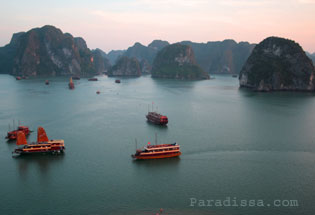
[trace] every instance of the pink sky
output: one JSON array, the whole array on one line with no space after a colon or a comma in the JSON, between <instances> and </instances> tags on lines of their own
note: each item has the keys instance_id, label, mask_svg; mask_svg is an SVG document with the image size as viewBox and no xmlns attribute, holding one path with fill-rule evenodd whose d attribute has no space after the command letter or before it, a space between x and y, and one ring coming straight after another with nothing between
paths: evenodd
<instances>
[{"instance_id":1,"label":"pink sky","mask_svg":"<svg viewBox=\"0 0 315 215\"><path fill-rule=\"evenodd\" d=\"M252 43L257 43L269 36L279 36L295 40L308 52L315 53L315 0L191 0L121 0L111 1L101 0L77 1L71 0L66 2L58 0L48 3L37 0L31 0L20 4L10 2L2 3L2 12L0 16L0 46L7 44L14 32L25 31L35 27L40 27L47 24L53 25L59 28L64 32L68 32L75 36L80 36L84 38L91 49L100 48L107 52L113 49L125 49L137 42L147 45L154 39L166 40L172 43L184 40L190 40L196 42L219 41L226 39L233 39L237 41L248 41Z\"/></svg>"}]
</instances>

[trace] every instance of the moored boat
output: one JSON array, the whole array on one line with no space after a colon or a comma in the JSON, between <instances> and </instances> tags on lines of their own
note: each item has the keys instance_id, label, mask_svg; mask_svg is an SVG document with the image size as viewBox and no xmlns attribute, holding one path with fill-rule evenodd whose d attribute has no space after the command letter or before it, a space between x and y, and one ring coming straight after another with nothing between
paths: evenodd
<instances>
[{"instance_id":1,"label":"moored boat","mask_svg":"<svg viewBox=\"0 0 315 215\"><path fill-rule=\"evenodd\" d=\"M73 76L72 79L75 80L80 80L80 76Z\"/></svg>"},{"instance_id":2,"label":"moored boat","mask_svg":"<svg viewBox=\"0 0 315 215\"><path fill-rule=\"evenodd\" d=\"M69 89L74 89L74 84L71 76L70 79L68 86L69 86Z\"/></svg>"},{"instance_id":3,"label":"moored boat","mask_svg":"<svg viewBox=\"0 0 315 215\"><path fill-rule=\"evenodd\" d=\"M18 77L17 75L16 80L21 80L22 79L19 75Z\"/></svg>"},{"instance_id":4,"label":"moored boat","mask_svg":"<svg viewBox=\"0 0 315 215\"><path fill-rule=\"evenodd\" d=\"M46 80L45 83L47 85L49 85L49 80Z\"/></svg>"},{"instance_id":5,"label":"moored boat","mask_svg":"<svg viewBox=\"0 0 315 215\"><path fill-rule=\"evenodd\" d=\"M174 144L169 144L151 145L149 144L141 149L137 149L135 154L132 155L132 158L139 160L150 159L159 159L166 158L177 157L181 155L180 148L180 146L176 143L172 143Z\"/></svg>"},{"instance_id":6,"label":"moored boat","mask_svg":"<svg viewBox=\"0 0 315 215\"><path fill-rule=\"evenodd\" d=\"M96 78L89 78L88 81L98 81L98 79Z\"/></svg>"},{"instance_id":7,"label":"moored boat","mask_svg":"<svg viewBox=\"0 0 315 215\"><path fill-rule=\"evenodd\" d=\"M121 82L118 78L117 80L116 78L115 83L121 83Z\"/></svg>"},{"instance_id":8,"label":"moored boat","mask_svg":"<svg viewBox=\"0 0 315 215\"><path fill-rule=\"evenodd\" d=\"M17 140L16 144L23 147L19 147L17 148L11 153L14 154L18 155L33 154L42 153L46 154L47 153L58 154L64 152L65 148L64 144L64 140L49 140L43 127L38 127L37 142L28 144L25 136L23 132L19 131L18 133Z\"/></svg>"},{"instance_id":9,"label":"moored boat","mask_svg":"<svg viewBox=\"0 0 315 215\"><path fill-rule=\"evenodd\" d=\"M14 140L17 139L17 134L19 131L24 133L25 136L27 136L33 131L30 131L28 126L17 126L19 127L15 130L7 132L7 136L5 138L10 140Z\"/></svg>"}]
</instances>

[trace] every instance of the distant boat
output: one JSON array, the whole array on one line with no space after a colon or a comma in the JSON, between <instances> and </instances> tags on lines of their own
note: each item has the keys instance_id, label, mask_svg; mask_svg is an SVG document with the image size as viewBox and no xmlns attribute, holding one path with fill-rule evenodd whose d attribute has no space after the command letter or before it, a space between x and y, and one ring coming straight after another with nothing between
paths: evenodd
<instances>
[{"instance_id":1,"label":"distant boat","mask_svg":"<svg viewBox=\"0 0 315 215\"><path fill-rule=\"evenodd\" d=\"M181 155L180 148L180 146L176 143L170 144L150 145L150 141L148 144L148 145L140 149L136 149L136 153L131 155L132 157L133 158L138 160L151 159L159 159L166 158L177 157Z\"/></svg>"},{"instance_id":2,"label":"distant boat","mask_svg":"<svg viewBox=\"0 0 315 215\"><path fill-rule=\"evenodd\" d=\"M96 78L89 78L88 81L98 81L98 79Z\"/></svg>"},{"instance_id":3,"label":"distant boat","mask_svg":"<svg viewBox=\"0 0 315 215\"><path fill-rule=\"evenodd\" d=\"M17 75L16 80L21 80L22 79L19 75L18 77Z\"/></svg>"},{"instance_id":4,"label":"distant boat","mask_svg":"<svg viewBox=\"0 0 315 215\"><path fill-rule=\"evenodd\" d=\"M35 143L28 144L24 133L20 131L18 132L17 141L16 143L18 146L23 145L23 147L16 148L12 153L12 154L21 155L29 154L46 153L58 154L64 152L65 148L64 144L64 140L49 140L43 127L38 127L37 140L37 142Z\"/></svg>"},{"instance_id":5,"label":"distant boat","mask_svg":"<svg viewBox=\"0 0 315 215\"><path fill-rule=\"evenodd\" d=\"M233 74L232 77L237 78L239 76L237 74Z\"/></svg>"},{"instance_id":6,"label":"distant boat","mask_svg":"<svg viewBox=\"0 0 315 215\"><path fill-rule=\"evenodd\" d=\"M28 126L21 126L21 125L15 130L7 132L7 136L5 138L9 140L13 140L17 139L17 134L19 131L24 133L25 136L27 136L33 131L30 131Z\"/></svg>"},{"instance_id":7,"label":"distant boat","mask_svg":"<svg viewBox=\"0 0 315 215\"><path fill-rule=\"evenodd\" d=\"M118 78L117 80L116 78L115 83L121 83L121 82Z\"/></svg>"},{"instance_id":8,"label":"distant boat","mask_svg":"<svg viewBox=\"0 0 315 215\"><path fill-rule=\"evenodd\" d=\"M75 80L80 80L80 76L73 76L72 79Z\"/></svg>"},{"instance_id":9,"label":"distant boat","mask_svg":"<svg viewBox=\"0 0 315 215\"><path fill-rule=\"evenodd\" d=\"M46 85L49 85L49 81L47 79L45 82Z\"/></svg>"},{"instance_id":10,"label":"distant boat","mask_svg":"<svg viewBox=\"0 0 315 215\"><path fill-rule=\"evenodd\" d=\"M69 84L69 89L74 89L75 87L71 76L70 79L68 86Z\"/></svg>"},{"instance_id":11,"label":"distant boat","mask_svg":"<svg viewBox=\"0 0 315 215\"><path fill-rule=\"evenodd\" d=\"M100 94L100 91L95 92L98 94Z\"/></svg>"},{"instance_id":12,"label":"distant boat","mask_svg":"<svg viewBox=\"0 0 315 215\"><path fill-rule=\"evenodd\" d=\"M166 125L168 122L168 117L164 115L162 115L156 112L148 112L148 114L146 116L147 120L152 123L159 125Z\"/></svg>"},{"instance_id":13,"label":"distant boat","mask_svg":"<svg viewBox=\"0 0 315 215\"><path fill-rule=\"evenodd\" d=\"M164 115L160 114L155 111L153 111L154 107L153 109L153 102L152 105L152 111L149 111L148 109L148 114L146 116L147 120L152 123L159 125L166 125L168 122L168 117ZM149 110L149 107L148 108Z\"/></svg>"}]
</instances>

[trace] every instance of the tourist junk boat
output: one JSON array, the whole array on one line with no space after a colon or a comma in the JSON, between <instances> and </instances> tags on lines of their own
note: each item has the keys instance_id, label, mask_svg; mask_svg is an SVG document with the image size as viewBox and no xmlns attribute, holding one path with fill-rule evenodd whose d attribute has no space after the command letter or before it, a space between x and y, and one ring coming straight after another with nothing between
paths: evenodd
<instances>
[{"instance_id":1,"label":"tourist junk boat","mask_svg":"<svg viewBox=\"0 0 315 215\"><path fill-rule=\"evenodd\" d=\"M148 114L146 116L147 120L152 123L159 125L166 125L168 122L168 117L164 115L162 115L154 111L153 110L153 102L152 105L152 111L149 111L148 109ZM149 107L148 108L149 110Z\"/></svg>"},{"instance_id":2,"label":"tourist junk boat","mask_svg":"<svg viewBox=\"0 0 315 215\"><path fill-rule=\"evenodd\" d=\"M148 121L158 125L166 125L168 123L168 119L167 116L162 115L156 112L148 112L148 115L147 113L146 117Z\"/></svg>"},{"instance_id":3,"label":"tourist junk boat","mask_svg":"<svg viewBox=\"0 0 315 215\"><path fill-rule=\"evenodd\" d=\"M64 140L49 140L43 127L38 127L37 140L37 142L35 143L28 144L25 136L24 133L19 131L16 144L20 146L21 145L23 145L23 147L16 148L12 153L18 155L35 154L41 153L45 154L49 153L54 154L58 154L64 152L65 148L64 144Z\"/></svg>"},{"instance_id":4,"label":"tourist junk boat","mask_svg":"<svg viewBox=\"0 0 315 215\"><path fill-rule=\"evenodd\" d=\"M25 136L27 136L33 131L29 130L29 127L27 126L23 126L19 125L17 129L12 131L7 132L7 136L5 138L9 140L13 140L17 139L17 134L19 131L23 132Z\"/></svg>"},{"instance_id":5,"label":"tourist junk boat","mask_svg":"<svg viewBox=\"0 0 315 215\"><path fill-rule=\"evenodd\" d=\"M137 160L154 159L159 159L166 158L177 157L181 155L180 148L180 146L176 143L170 144L150 145L150 141L147 146L142 148L143 149L136 149L136 153L130 156L133 156L131 157Z\"/></svg>"},{"instance_id":6,"label":"tourist junk boat","mask_svg":"<svg viewBox=\"0 0 315 215\"><path fill-rule=\"evenodd\" d=\"M69 89L74 89L74 84L71 76L70 79L68 86L69 84Z\"/></svg>"}]
</instances>

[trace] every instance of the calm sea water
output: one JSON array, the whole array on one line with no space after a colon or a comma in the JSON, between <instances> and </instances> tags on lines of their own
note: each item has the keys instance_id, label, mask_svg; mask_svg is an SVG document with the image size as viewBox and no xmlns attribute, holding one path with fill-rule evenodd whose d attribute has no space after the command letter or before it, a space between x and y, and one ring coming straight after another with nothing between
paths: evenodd
<instances>
[{"instance_id":1,"label":"calm sea water","mask_svg":"<svg viewBox=\"0 0 315 215\"><path fill-rule=\"evenodd\" d=\"M187 81L157 80L147 77L123 79L121 84L115 84L113 78L99 77L99 82L88 82L85 78L75 82L76 88L72 91L67 88L68 78L55 78L50 80L50 85L46 86L43 79L35 79L16 81L12 76L0 75L0 188L0 214L63 214L155 214L163 207L163 214L240 214L244 215L289 214L313 214L315 210L315 94L282 92L278 93L256 93L238 89L238 79L227 76L216 76L214 80L191 82ZM14 142L6 142L4 138L12 119L19 120L36 131L38 126L44 126L50 139L65 139L66 151L63 156L31 156L12 158L11 153L16 146ZM130 155L135 152L135 137L139 147L144 145L149 141L154 142L156 132L160 143L179 142L183 154L180 158L137 162L132 160ZM192 197L201 200L223 200L229 198L239 201L244 200L263 200L265 207L210 206L206 207L190 206ZM170 117L168 127L161 128L146 122L145 115L153 101L158 107L158 111ZM277 207L272 205L273 201L278 200L298 200L299 207ZM36 132L29 136L28 141L36 141ZM97 90L101 91L100 95L95 94Z\"/></svg>"}]
</instances>

